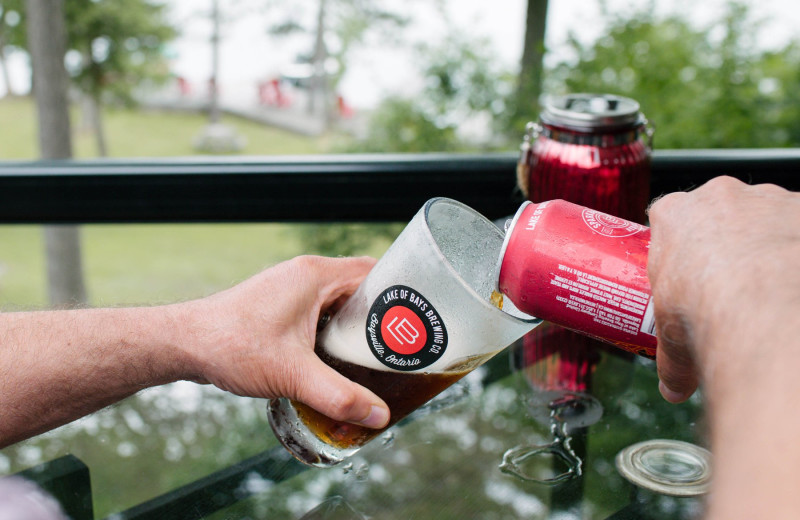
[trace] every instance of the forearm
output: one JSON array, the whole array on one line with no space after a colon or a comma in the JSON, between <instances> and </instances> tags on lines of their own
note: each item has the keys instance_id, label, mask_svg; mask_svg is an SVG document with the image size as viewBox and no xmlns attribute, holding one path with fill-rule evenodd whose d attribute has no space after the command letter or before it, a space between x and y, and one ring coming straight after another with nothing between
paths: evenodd
<instances>
[{"instance_id":1,"label":"forearm","mask_svg":"<svg viewBox=\"0 0 800 520\"><path fill-rule=\"evenodd\" d=\"M187 311L182 305L150 308L106 309L0 314L0 448L61 425L100 409L145 388L166 383L186 377L187 357L184 352L187 329Z\"/></svg>"},{"instance_id":2,"label":"forearm","mask_svg":"<svg viewBox=\"0 0 800 520\"><path fill-rule=\"evenodd\" d=\"M318 257L297 257L258 274L232 288L199 300L159 307L0 314L0 448L84 416L143 389L182 379L211 384L238 395L262 398L288 397L305 403L332 418L382 429L389 420L388 408L375 394L338 374L313 353L319 317L353 293L375 261L369 258L333 259Z\"/></svg>"},{"instance_id":3,"label":"forearm","mask_svg":"<svg viewBox=\"0 0 800 520\"><path fill-rule=\"evenodd\" d=\"M797 492L797 483L800 478L800 449L797 445L800 423L795 410L795 398L800 395L800 358L797 351L798 340L774 328L772 321L754 319L750 324L753 331L727 346L747 344L763 353L728 361L718 360L715 376L707 379L708 415L711 426L711 444L714 455L714 485L709 502L709 518L718 519L753 518L791 518L800 510L800 496ZM749 497L745 502L736 497Z\"/></svg>"},{"instance_id":4,"label":"forearm","mask_svg":"<svg viewBox=\"0 0 800 520\"><path fill-rule=\"evenodd\" d=\"M797 322L797 305L800 298L800 274L792 267L800 256L800 251L793 251L789 243L775 249L758 263L748 262L750 272L729 276L719 296L728 303L710 312L704 324L695 324L698 330L697 347L708 405L708 416L711 428L711 444L714 455L714 487L709 503L710 518L782 518L794 516L800 507L800 496L795 492L800 473L800 450L797 446L800 422L794 410L794 398L800 395L800 338L792 326ZM735 497L750 497L746 502Z\"/></svg>"},{"instance_id":5,"label":"forearm","mask_svg":"<svg viewBox=\"0 0 800 520\"><path fill-rule=\"evenodd\" d=\"M800 337L795 329L800 308L800 272L797 267L800 256L800 196L773 185L748 186L728 177L718 177L692 192L668 194L650 207L652 239L647 268L653 291L658 338L657 366L663 396L674 403L687 399L701 381L704 387L714 463L714 481L709 499L709 518L794 518L800 508L800 495L795 491L800 477L800 419L794 411L794 398L800 394Z\"/></svg>"}]
</instances>

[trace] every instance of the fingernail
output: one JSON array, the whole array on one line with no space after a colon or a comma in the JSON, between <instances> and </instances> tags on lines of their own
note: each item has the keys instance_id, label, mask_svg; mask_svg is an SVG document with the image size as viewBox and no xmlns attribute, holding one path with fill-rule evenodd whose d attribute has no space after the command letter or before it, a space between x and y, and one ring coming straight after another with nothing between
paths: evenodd
<instances>
[{"instance_id":1,"label":"fingernail","mask_svg":"<svg viewBox=\"0 0 800 520\"><path fill-rule=\"evenodd\" d=\"M659 390L663 398L669 402L674 403L679 403L684 401L689 397L684 394L675 391L667 387L663 382L664 381L659 381Z\"/></svg>"},{"instance_id":2,"label":"fingernail","mask_svg":"<svg viewBox=\"0 0 800 520\"><path fill-rule=\"evenodd\" d=\"M370 410L370 412L367 417L359 421L358 424L372 428L382 428L388 423L389 417L389 410L383 407L373 405Z\"/></svg>"}]
</instances>

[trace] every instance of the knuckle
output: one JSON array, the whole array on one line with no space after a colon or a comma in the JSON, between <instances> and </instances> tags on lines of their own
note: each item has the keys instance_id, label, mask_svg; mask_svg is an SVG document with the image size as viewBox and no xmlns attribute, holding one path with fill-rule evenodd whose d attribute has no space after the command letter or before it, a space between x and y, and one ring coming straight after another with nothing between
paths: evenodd
<instances>
[{"instance_id":1,"label":"knuckle","mask_svg":"<svg viewBox=\"0 0 800 520\"><path fill-rule=\"evenodd\" d=\"M342 390L332 394L329 398L329 407L334 419L340 420L353 419L353 413L357 407L358 401L356 393L350 390Z\"/></svg>"},{"instance_id":2,"label":"knuckle","mask_svg":"<svg viewBox=\"0 0 800 520\"><path fill-rule=\"evenodd\" d=\"M696 191L713 198L730 196L741 190L741 189L747 185L741 181L731 176L722 175L713 178Z\"/></svg>"},{"instance_id":3,"label":"knuckle","mask_svg":"<svg viewBox=\"0 0 800 520\"><path fill-rule=\"evenodd\" d=\"M302 255L292 259L292 266L296 274L303 279L313 279L326 271L325 258L323 257L311 255Z\"/></svg>"},{"instance_id":4,"label":"knuckle","mask_svg":"<svg viewBox=\"0 0 800 520\"><path fill-rule=\"evenodd\" d=\"M293 259L293 263L300 268L306 268L306 269L315 267L317 263L317 257L310 255L301 255Z\"/></svg>"},{"instance_id":5,"label":"knuckle","mask_svg":"<svg viewBox=\"0 0 800 520\"><path fill-rule=\"evenodd\" d=\"M647 209L647 213L651 221L657 221L662 219L667 216L680 201L685 197L686 193L684 192L675 192L673 193L665 194L658 197L653 200Z\"/></svg>"},{"instance_id":6,"label":"knuckle","mask_svg":"<svg viewBox=\"0 0 800 520\"><path fill-rule=\"evenodd\" d=\"M737 179L733 177L725 175L720 175L709 180L706 184L709 188L722 189L729 189L742 186L744 184Z\"/></svg>"},{"instance_id":7,"label":"knuckle","mask_svg":"<svg viewBox=\"0 0 800 520\"><path fill-rule=\"evenodd\" d=\"M781 196L790 193L785 189L775 184L769 183L766 183L753 186L754 190L763 195L768 196Z\"/></svg>"}]
</instances>

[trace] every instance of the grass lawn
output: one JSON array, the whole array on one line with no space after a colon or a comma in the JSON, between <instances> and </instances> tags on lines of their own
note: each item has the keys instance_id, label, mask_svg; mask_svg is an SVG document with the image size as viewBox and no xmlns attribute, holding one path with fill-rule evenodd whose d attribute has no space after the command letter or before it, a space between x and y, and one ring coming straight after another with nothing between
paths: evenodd
<instances>
[{"instance_id":1,"label":"grass lawn","mask_svg":"<svg viewBox=\"0 0 800 520\"><path fill-rule=\"evenodd\" d=\"M203 386L192 410L186 408L177 385L169 385L133 397L77 423L0 451L0 474L14 472L68 453L75 454L91 468L95 514L102 517L150 498L271 447L277 442L268 430L263 400L241 398ZM83 267L90 306L153 305L200 297L231 286L270 265L303 253L318 253L312 236L336 237L337 245L347 241L346 227L337 226L336 234L302 225L265 223L259 224L179 224L81 225ZM192 155L191 140L207 122L203 115L113 110L104 113L108 145L111 157L156 157ZM42 226L34 225L0 225L0 311L47 307L46 267ZM0 160L28 160L37 157L36 115L30 98L0 99ZM327 138L313 139L235 119L225 120L247 138L246 155L310 154L328 151ZM350 242L358 244L356 253L380 256L392 238L362 226L354 228L350 236L371 237ZM74 132L75 157L94 157L94 140L88 132ZM130 416L157 430L158 434L144 435L129 427ZM72 124L80 119L75 110Z\"/></svg>"},{"instance_id":2,"label":"grass lawn","mask_svg":"<svg viewBox=\"0 0 800 520\"><path fill-rule=\"evenodd\" d=\"M108 306L164 303L203 296L227 287L268 266L301 253L304 247L289 231L289 226L276 224L190 224L184 225L90 225L81 227L85 280L91 305ZM0 226L0 309L45 307L47 301L43 235L41 226Z\"/></svg>"},{"instance_id":3,"label":"grass lawn","mask_svg":"<svg viewBox=\"0 0 800 520\"><path fill-rule=\"evenodd\" d=\"M208 121L204 115L178 112L162 112L119 109L105 109L103 120L110 157L151 157L184 156L197 154L192 147L193 139ZM35 107L30 97L0 99L0 120L6 124L0 125L0 160L34 159L38 157L38 134ZM319 153L327 151L328 137L310 138L236 118L224 118L223 123L233 126L248 142L241 154L254 155L286 155ZM90 131L82 129L80 112L76 109L71 112L74 154L75 158L91 158L97 155L94 137Z\"/></svg>"},{"instance_id":4,"label":"grass lawn","mask_svg":"<svg viewBox=\"0 0 800 520\"><path fill-rule=\"evenodd\" d=\"M98 306L161 303L198 297L229 286L274 263L310 251L294 228L284 224L206 224L166 225L82 225L84 269L90 304ZM117 157L187 156L193 154L192 139L208 121L202 114L151 112L116 109L106 111L104 119L110 156ZM42 227L27 225L0 225L0 309L44 307L47 301L46 272ZM29 97L0 100L0 136L0 160L27 160L37 157L36 113ZM247 138L246 154L259 155L282 154L311 154L327 151L326 138L311 138L233 118L223 121L233 126ZM94 157L94 139L89 133L76 131L74 141L75 157L86 158ZM379 241L364 252L379 256L388 244ZM73 126L80 118L77 109L72 115Z\"/></svg>"}]
</instances>

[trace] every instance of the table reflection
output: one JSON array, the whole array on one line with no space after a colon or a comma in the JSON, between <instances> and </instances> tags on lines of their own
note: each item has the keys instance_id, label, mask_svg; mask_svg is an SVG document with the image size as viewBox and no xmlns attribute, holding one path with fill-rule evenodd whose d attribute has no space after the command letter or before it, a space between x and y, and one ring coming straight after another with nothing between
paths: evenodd
<instances>
[{"instance_id":1,"label":"table reflection","mask_svg":"<svg viewBox=\"0 0 800 520\"><path fill-rule=\"evenodd\" d=\"M509 348L377 439L340 467L325 470L309 469L290 459L275 441L266 424L263 401L244 399L187 383L151 390L82 421L0 452L0 461L9 472L71 452L90 467L95 518L144 518L133 513L146 510L156 517L164 503L171 504L170 518L250 519L261 518L389 519L494 518L694 518L701 510L701 499L663 496L633 487L615 469L615 457L624 447L653 438L674 439L703 445L700 396L678 406L667 403L659 396L654 363L549 326ZM565 451L543 450L522 464L527 476L503 471L504 455L518 446L552 446L556 443ZM558 340L545 347L540 338L547 335ZM580 471L570 470L579 459Z\"/></svg>"}]
</instances>

